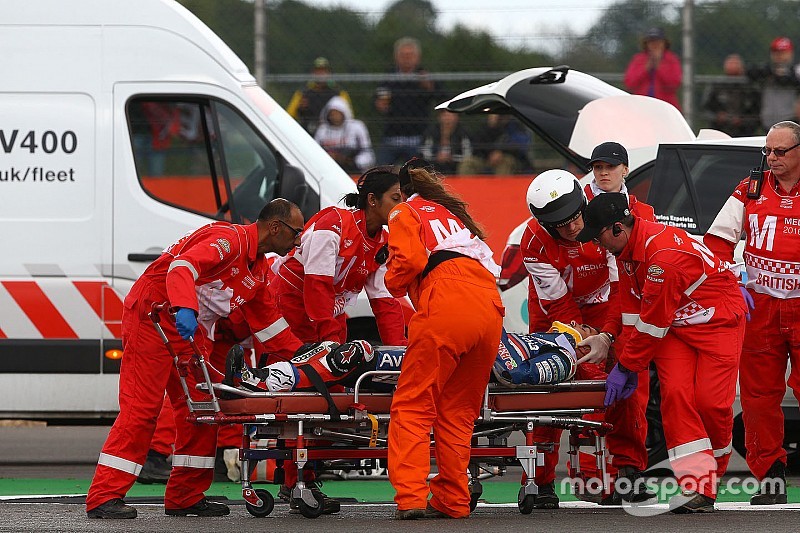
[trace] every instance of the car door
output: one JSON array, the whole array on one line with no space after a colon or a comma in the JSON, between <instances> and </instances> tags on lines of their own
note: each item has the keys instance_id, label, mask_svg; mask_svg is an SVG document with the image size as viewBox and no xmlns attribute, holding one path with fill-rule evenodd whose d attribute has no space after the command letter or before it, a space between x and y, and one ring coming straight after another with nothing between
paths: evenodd
<instances>
[{"instance_id":1,"label":"car door","mask_svg":"<svg viewBox=\"0 0 800 533\"><path fill-rule=\"evenodd\" d=\"M627 182L628 190L653 207L658 221L681 228L694 235L704 235L719 211L738 183L747 176L752 168L758 166L761 156L759 146L727 144L664 144L660 145L655 162L651 165L645 165L633 172Z\"/></svg>"}]
</instances>

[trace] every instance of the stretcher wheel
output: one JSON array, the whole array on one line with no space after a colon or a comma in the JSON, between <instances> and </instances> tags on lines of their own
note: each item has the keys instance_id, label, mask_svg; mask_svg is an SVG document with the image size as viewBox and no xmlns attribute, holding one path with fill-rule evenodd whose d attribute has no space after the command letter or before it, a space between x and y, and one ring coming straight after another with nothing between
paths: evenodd
<instances>
[{"instance_id":1,"label":"stretcher wheel","mask_svg":"<svg viewBox=\"0 0 800 533\"><path fill-rule=\"evenodd\" d=\"M521 514L527 515L532 513L535 506L535 495L531 494L525 494L524 487L521 487L518 496L518 506Z\"/></svg>"},{"instance_id":2,"label":"stretcher wheel","mask_svg":"<svg viewBox=\"0 0 800 533\"><path fill-rule=\"evenodd\" d=\"M324 510L324 505L321 497L314 495L314 498L316 502L316 506L311 506L306 503L303 499L297 498L294 500L297 504L301 514L307 518L316 518L322 515Z\"/></svg>"},{"instance_id":3,"label":"stretcher wheel","mask_svg":"<svg viewBox=\"0 0 800 533\"><path fill-rule=\"evenodd\" d=\"M255 493L263 503L259 506L255 506L246 501L245 504L248 512L255 517L259 518L268 516L274 510L274 498L271 493L264 489L256 489Z\"/></svg>"}]
</instances>

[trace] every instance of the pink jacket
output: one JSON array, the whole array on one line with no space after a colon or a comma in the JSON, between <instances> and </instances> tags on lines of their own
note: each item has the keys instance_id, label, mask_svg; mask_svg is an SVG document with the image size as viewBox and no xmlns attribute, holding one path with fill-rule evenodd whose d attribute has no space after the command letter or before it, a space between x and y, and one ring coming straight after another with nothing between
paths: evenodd
<instances>
[{"instance_id":1,"label":"pink jacket","mask_svg":"<svg viewBox=\"0 0 800 533\"><path fill-rule=\"evenodd\" d=\"M677 93L682 81L682 71L679 57L669 50L665 50L662 58L651 79L651 72L647 70L648 56L647 52L640 52L634 55L626 70L624 78L624 84L632 93L640 95L651 96L667 102L671 104L680 110ZM651 80L654 86L651 94Z\"/></svg>"}]
</instances>

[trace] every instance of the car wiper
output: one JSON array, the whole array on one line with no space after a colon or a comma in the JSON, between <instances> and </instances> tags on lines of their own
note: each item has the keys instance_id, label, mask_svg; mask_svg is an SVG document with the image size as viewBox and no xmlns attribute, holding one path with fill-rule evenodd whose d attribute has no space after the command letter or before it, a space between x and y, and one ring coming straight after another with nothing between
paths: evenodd
<instances>
[{"instance_id":1,"label":"car wiper","mask_svg":"<svg viewBox=\"0 0 800 533\"><path fill-rule=\"evenodd\" d=\"M532 78L529 82L531 84L554 84L563 83L566 81L566 77L570 67L566 65L562 65L553 68L539 75Z\"/></svg>"}]
</instances>

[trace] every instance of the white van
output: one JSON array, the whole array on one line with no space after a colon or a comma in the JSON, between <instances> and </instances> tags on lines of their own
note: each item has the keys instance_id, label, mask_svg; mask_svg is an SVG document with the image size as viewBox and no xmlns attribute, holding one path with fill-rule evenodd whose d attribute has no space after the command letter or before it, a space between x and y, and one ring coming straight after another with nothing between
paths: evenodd
<instances>
[{"instance_id":1,"label":"white van","mask_svg":"<svg viewBox=\"0 0 800 533\"><path fill-rule=\"evenodd\" d=\"M4 250L0 257L0 418L99 418L115 416L117 411L121 302L135 280L169 243L213 219L252 222L265 202L280 195L299 204L307 217L356 189L352 181L314 141L256 82L240 59L196 17L173 0L4 0L0 5L0 238Z\"/></svg>"}]
</instances>

